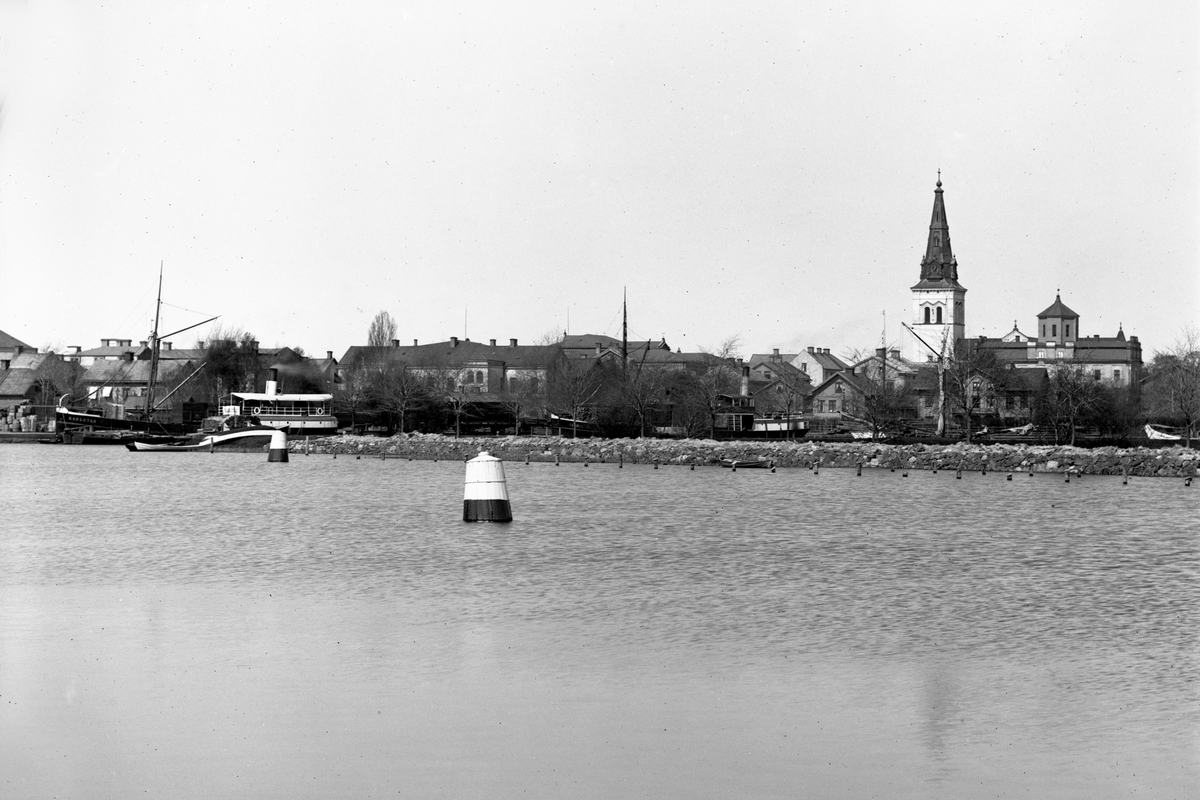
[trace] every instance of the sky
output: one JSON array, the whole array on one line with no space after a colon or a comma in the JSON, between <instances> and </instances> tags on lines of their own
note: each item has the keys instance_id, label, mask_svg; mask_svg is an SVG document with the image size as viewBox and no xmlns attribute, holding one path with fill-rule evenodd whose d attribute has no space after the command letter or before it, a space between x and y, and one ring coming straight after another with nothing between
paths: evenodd
<instances>
[{"instance_id":1,"label":"sky","mask_svg":"<svg viewBox=\"0 0 1200 800\"><path fill-rule=\"evenodd\" d=\"M904 343L939 171L966 304L967 335L1001 336L1016 324L1028 334L1057 293L1079 316L1082 335L1139 335L1147 359L1200 319L1200 84L1200 12L1193 2L875 3L308 3L0 2L0 329L36 347L98 346L102 338L148 339L161 264L164 335L219 314L221 319L174 337L178 348L221 329L250 331L265 346L298 346L314 356L362 344L378 311L394 316L400 341L537 341L556 331L621 336L622 294L627 293L630 339L660 338L685 351L716 348L736 336L743 354L826 346L836 353Z\"/></svg>"}]
</instances>

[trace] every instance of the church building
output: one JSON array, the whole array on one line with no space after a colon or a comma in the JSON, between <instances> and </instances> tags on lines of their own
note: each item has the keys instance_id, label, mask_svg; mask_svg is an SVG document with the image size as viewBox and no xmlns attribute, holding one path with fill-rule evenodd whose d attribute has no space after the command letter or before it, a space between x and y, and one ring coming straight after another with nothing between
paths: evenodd
<instances>
[{"instance_id":1,"label":"church building","mask_svg":"<svg viewBox=\"0 0 1200 800\"><path fill-rule=\"evenodd\" d=\"M955 342L965 338L965 289L958 281L957 262L952 250L939 170L925 255L921 262L920 282L912 287L914 315L912 328L916 335L908 337L907 359L916 362L934 361L938 354L952 352Z\"/></svg>"}]
</instances>

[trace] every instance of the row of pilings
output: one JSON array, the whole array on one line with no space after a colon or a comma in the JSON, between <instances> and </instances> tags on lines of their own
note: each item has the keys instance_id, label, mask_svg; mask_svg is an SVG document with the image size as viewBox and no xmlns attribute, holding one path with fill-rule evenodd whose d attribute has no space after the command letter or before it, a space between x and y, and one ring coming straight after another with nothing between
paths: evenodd
<instances>
[{"instance_id":1,"label":"row of pilings","mask_svg":"<svg viewBox=\"0 0 1200 800\"><path fill-rule=\"evenodd\" d=\"M386 438L365 436L291 437L288 447L293 454L348 455L419 460L466 460L485 450L505 461L611 463L714 466L726 459L771 459L777 467L880 468L923 470L1009 471L1177 477L1195 476L1200 462L1200 450L1183 448L1082 448L1047 445L987 445L960 443L947 445L812 442L762 442L656 439L575 439L559 437L453 437L438 435L406 434Z\"/></svg>"}]
</instances>

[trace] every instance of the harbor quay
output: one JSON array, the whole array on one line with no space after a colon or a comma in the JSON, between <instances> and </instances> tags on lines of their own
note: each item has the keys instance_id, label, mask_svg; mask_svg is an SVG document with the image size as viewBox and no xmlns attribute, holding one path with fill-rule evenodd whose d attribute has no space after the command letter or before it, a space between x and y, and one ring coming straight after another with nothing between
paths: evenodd
<instances>
[{"instance_id":1,"label":"harbor quay","mask_svg":"<svg viewBox=\"0 0 1200 800\"><path fill-rule=\"evenodd\" d=\"M544 462L610 464L653 464L684 466L718 466L722 461L768 459L780 468L867 468L1126 475L1144 477L1194 477L1200 464L1200 451L1181 447L1159 448L1083 448L1060 445L970 444L889 444L873 442L767 442L647 439L581 439L547 436L519 437L462 437L420 433L382 437L347 435L324 437L291 437L288 448L294 454L465 461L485 451L507 462Z\"/></svg>"}]
</instances>

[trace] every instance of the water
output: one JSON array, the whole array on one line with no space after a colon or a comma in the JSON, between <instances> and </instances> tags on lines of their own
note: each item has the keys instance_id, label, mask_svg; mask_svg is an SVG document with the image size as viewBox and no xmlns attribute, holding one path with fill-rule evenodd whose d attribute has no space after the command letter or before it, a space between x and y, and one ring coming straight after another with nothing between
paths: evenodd
<instances>
[{"instance_id":1,"label":"water","mask_svg":"<svg viewBox=\"0 0 1200 800\"><path fill-rule=\"evenodd\" d=\"M605 465L507 464L513 525L462 524L463 464L294 456L289 464L267 464L265 454L130 454L113 448L8 446L0 449L0 794L6 797L570 797L763 798L1190 797L1200 788L1199 491L1174 480L1005 476L823 470L740 471Z\"/></svg>"}]
</instances>

